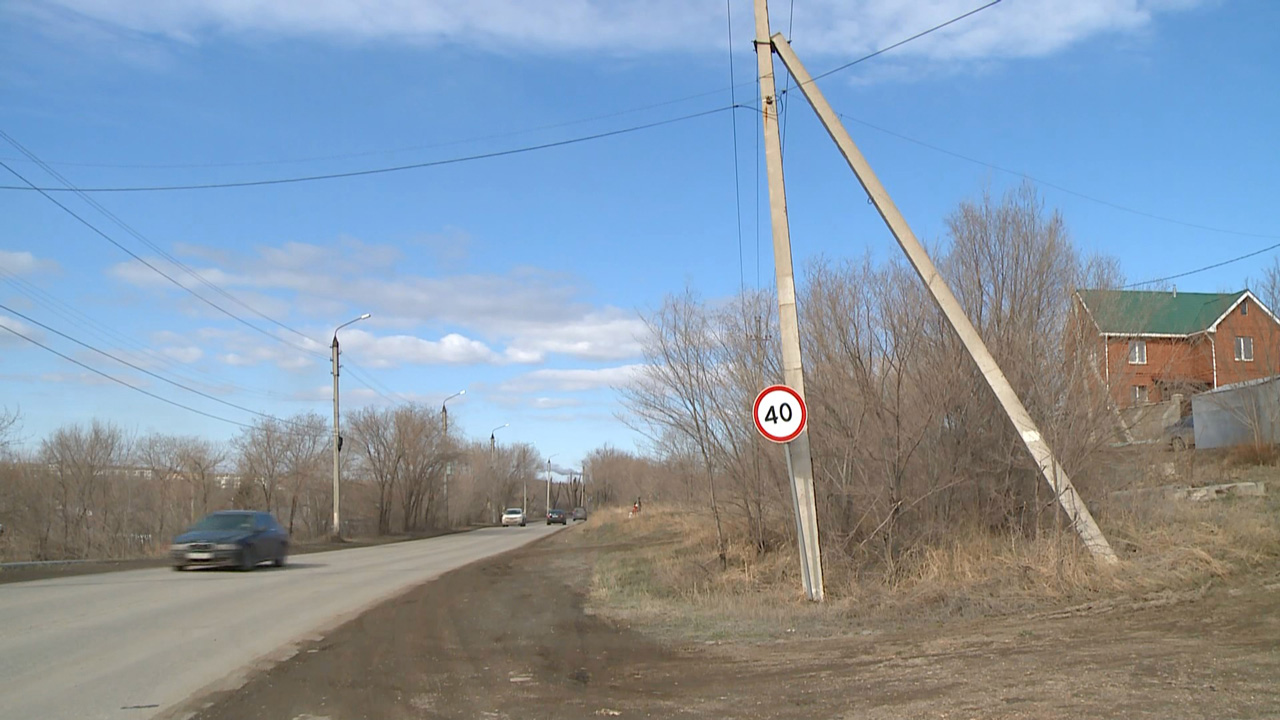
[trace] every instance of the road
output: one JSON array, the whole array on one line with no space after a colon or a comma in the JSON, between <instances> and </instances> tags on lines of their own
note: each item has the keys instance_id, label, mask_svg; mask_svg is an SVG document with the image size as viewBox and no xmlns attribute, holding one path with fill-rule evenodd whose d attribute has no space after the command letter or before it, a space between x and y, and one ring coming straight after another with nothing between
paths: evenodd
<instances>
[{"instance_id":1,"label":"road","mask_svg":"<svg viewBox=\"0 0 1280 720\"><path fill-rule=\"evenodd\" d=\"M207 569L178 573L166 568L126 571L0 585L0 719L140 720L169 712L197 692L236 685L256 662L287 656L293 643L338 625L385 598L448 571L544 537L559 527L533 523L525 528L493 528L417 541L296 556L284 569L263 567L251 573Z\"/></svg>"}]
</instances>

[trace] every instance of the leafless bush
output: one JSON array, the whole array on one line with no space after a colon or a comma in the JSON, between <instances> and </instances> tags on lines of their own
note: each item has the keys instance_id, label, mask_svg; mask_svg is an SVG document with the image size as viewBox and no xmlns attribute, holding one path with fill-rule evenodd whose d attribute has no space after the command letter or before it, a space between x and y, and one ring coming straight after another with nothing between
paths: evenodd
<instances>
[{"instance_id":1,"label":"leafless bush","mask_svg":"<svg viewBox=\"0 0 1280 720\"><path fill-rule=\"evenodd\" d=\"M919 280L905 263L820 259L808 267L799 302L817 490L825 547L862 562L882 565L892 578L903 556L938 543L957 530L1038 536L1044 527L1058 530L1056 503L991 392ZM996 200L988 194L961 205L947 220L949 243L936 256L949 284L1069 473L1088 476L1098 450L1114 439L1115 422L1085 342L1097 340L1070 330L1072 294L1077 287L1115 286L1120 280L1114 261L1084 258L1073 248L1060 215L1046 212L1034 190L1025 185ZM790 493L779 453L759 443L750 416L751 399L761 387L781 380L772 296L753 293L716 306L687 293L669 299L649 320L645 374L623 392L630 422L649 437L655 450L652 466L677 458L696 462L705 481L693 495L708 505L720 528L724 510L740 520L758 553L794 537ZM634 483L648 474L631 469L614 453L601 453L596 462ZM670 493L670 478L636 494ZM716 542L722 563L729 540L722 529Z\"/></svg>"}]
</instances>

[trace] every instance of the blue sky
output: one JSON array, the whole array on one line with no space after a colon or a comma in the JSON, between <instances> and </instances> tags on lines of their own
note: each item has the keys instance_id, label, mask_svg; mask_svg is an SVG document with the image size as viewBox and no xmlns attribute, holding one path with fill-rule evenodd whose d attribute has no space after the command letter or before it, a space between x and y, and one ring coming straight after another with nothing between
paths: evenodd
<instances>
[{"instance_id":1,"label":"blue sky","mask_svg":"<svg viewBox=\"0 0 1280 720\"><path fill-rule=\"evenodd\" d=\"M757 207L757 123L752 111L725 111L624 135L529 153L375 176L265 187L93 195L140 235L246 305L302 334L286 331L203 285L81 200L64 193L58 199L130 250L266 332L253 331L170 284L33 192L0 190L0 303L67 334L238 404L268 413L330 412L327 342L335 325L367 311L374 317L344 331L343 407L388 402L379 393L432 403L464 387L469 394L450 402L451 419L477 440L505 422L500 440L529 441L567 466L604 442L631 449L638 440L618 419L614 391L639 367L639 313L688 286L710 299L773 280L766 209ZM731 101L724 3L650 0L302 2L244 3L101 0L11 1L0 6L0 128L81 188L197 184L341 172L500 151L615 130L726 107ZM1178 0L1008 0L969 19L820 82L833 106L857 120L1133 210L1129 212L1042 185L1047 204L1060 209L1080 246L1117 255L1130 281L1165 276L1280 242L1274 219L1280 155L1276 3ZM32 440L63 423L106 417L133 429L231 438L238 427L183 411L109 383L6 333L0 336L0 405L23 410L23 436ZM786 165L796 267L817 255L891 257L897 247L799 95L787 112ZM826 70L974 8L978 1L795 0L791 42L812 72ZM940 241L944 217L962 200L1019 180L851 121L848 127L921 239ZM0 311L0 321L92 366L196 408L245 423L254 416L178 391ZM749 2L733 0L736 101L756 103ZM1184 290L1237 290L1274 260L1273 253L1177 281ZM57 182L2 142L0 159L41 186ZM737 121L743 231L740 267L731 116ZM773 0L774 28L786 29L791 4Z\"/></svg>"}]
</instances>

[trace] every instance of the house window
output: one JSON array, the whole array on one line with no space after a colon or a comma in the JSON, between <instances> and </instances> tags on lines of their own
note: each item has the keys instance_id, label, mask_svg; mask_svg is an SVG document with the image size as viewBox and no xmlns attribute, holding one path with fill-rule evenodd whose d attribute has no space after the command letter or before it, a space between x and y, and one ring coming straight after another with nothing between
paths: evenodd
<instances>
[{"instance_id":1,"label":"house window","mask_svg":"<svg viewBox=\"0 0 1280 720\"><path fill-rule=\"evenodd\" d=\"M1147 364L1147 357L1146 344L1144 340L1132 340L1129 344L1129 349L1128 360L1129 364Z\"/></svg>"},{"instance_id":2,"label":"house window","mask_svg":"<svg viewBox=\"0 0 1280 720\"><path fill-rule=\"evenodd\" d=\"M1254 354L1253 337L1235 337L1235 360L1249 362L1254 361Z\"/></svg>"},{"instance_id":3,"label":"house window","mask_svg":"<svg viewBox=\"0 0 1280 720\"><path fill-rule=\"evenodd\" d=\"M1247 298L1241 302L1241 315L1248 315L1248 302Z\"/></svg>"},{"instance_id":4,"label":"house window","mask_svg":"<svg viewBox=\"0 0 1280 720\"><path fill-rule=\"evenodd\" d=\"M1149 396L1148 387L1144 385L1134 385L1132 388L1132 398L1133 404L1145 404L1149 402Z\"/></svg>"}]
</instances>

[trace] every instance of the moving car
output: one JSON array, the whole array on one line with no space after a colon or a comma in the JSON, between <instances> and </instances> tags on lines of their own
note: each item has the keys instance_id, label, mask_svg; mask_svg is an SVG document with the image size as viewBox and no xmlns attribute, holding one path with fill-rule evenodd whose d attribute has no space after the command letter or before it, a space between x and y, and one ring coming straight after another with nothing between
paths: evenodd
<instances>
[{"instance_id":1,"label":"moving car","mask_svg":"<svg viewBox=\"0 0 1280 720\"><path fill-rule=\"evenodd\" d=\"M1194 426L1193 416L1188 415L1172 425L1165 428L1162 435L1163 443L1169 448L1175 450L1182 450L1195 447Z\"/></svg>"},{"instance_id":2,"label":"moving car","mask_svg":"<svg viewBox=\"0 0 1280 720\"><path fill-rule=\"evenodd\" d=\"M516 525L522 527L526 526L526 519L522 508L509 508L505 510L501 519L501 525L505 527Z\"/></svg>"},{"instance_id":3,"label":"moving car","mask_svg":"<svg viewBox=\"0 0 1280 720\"><path fill-rule=\"evenodd\" d=\"M555 523L567 525L567 514L564 510L556 508L548 511L546 521L548 525Z\"/></svg>"},{"instance_id":4,"label":"moving car","mask_svg":"<svg viewBox=\"0 0 1280 720\"><path fill-rule=\"evenodd\" d=\"M173 568L179 571L191 566L228 566L247 571L268 560L278 568L286 563L289 546L289 535L270 513L257 511L220 511L206 516L174 539L170 552Z\"/></svg>"},{"instance_id":5,"label":"moving car","mask_svg":"<svg viewBox=\"0 0 1280 720\"><path fill-rule=\"evenodd\" d=\"M575 522L587 520L587 512L585 508L581 507L576 507L572 512L572 517Z\"/></svg>"}]
</instances>

